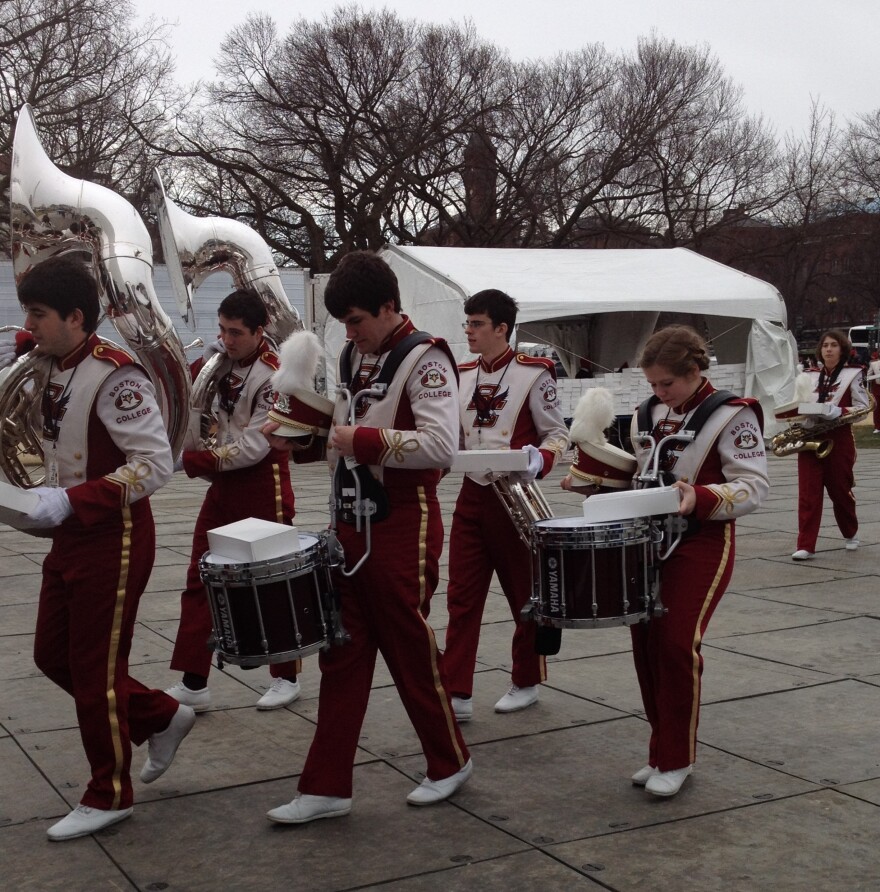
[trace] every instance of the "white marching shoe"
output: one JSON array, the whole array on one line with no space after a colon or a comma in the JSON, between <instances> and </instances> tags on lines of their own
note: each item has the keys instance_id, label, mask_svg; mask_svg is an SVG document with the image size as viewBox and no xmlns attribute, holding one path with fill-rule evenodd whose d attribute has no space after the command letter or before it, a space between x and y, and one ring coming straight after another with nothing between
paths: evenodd
<instances>
[{"instance_id":1,"label":"white marching shoe","mask_svg":"<svg viewBox=\"0 0 880 892\"><path fill-rule=\"evenodd\" d=\"M845 539L845 549L849 551L857 550L860 545L860 540L856 537Z\"/></svg>"},{"instance_id":2,"label":"white marching shoe","mask_svg":"<svg viewBox=\"0 0 880 892\"><path fill-rule=\"evenodd\" d=\"M180 681L165 690L164 692L179 702L192 708L197 714L205 711L210 707L211 701L211 697L210 690L206 687L199 690L193 690L189 688L181 681Z\"/></svg>"},{"instance_id":3,"label":"white marching shoe","mask_svg":"<svg viewBox=\"0 0 880 892\"><path fill-rule=\"evenodd\" d=\"M814 557L814 553L809 551L805 549L799 549L791 555L792 560L798 561L802 561L811 559Z\"/></svg>"},{"instance_id":4,"label":"white marching shoe","mask_svg":"<svg viewBox=\"0 0 880 892\"><path fill-rule=\"evenodd\" d=\"M686 779L693 772L693 764L684 768L665 772L657 772L647 780L645 787L646 791L656 796L663 797L671 797L678 793Z\"/></svg>"},{"instance_id":5,"label":"white marching shoe","mask_svg":"<svg viewBox=\"0 0 880 892\"><path fill-rule=\"evenodd\" d=\"M64 818L59 821L47 830L47 836L51 841L60 841L73 839L92 834L121 821L129 817L133 811L133 807L117 810L105 810L79 805Z\"/></svg>"},{"instance_id":6,"label":"white marching shoe","mask_svg":"<svg viewBox=\"0 0 880 892\"><path fill-rule=\"evenodd\" d=\"M494 708L497 713L508 713L522 710L536 703L539 695L537 686L519 687L513 684L508 692L497 701Z\"/></svg>"},{"instance_id":7,"label":"white marching shoe","mask_svg":"<svg viewBox=\"0 0 880 892\"><path fill-rule=\"evenodd\" d=\"M644 787L650 778L659 773L658 769L650 765L647 765L642 768L632 775L631 780L634 785Z\"/></svg>"},{"instance_id":8,"label":"white marching shoe","mask_svg":"<svg viewBox=\"0 0 880 892\"><path fill-rule=\"evenodd\" d=\"M307 794L298 794L291 802L268 811L266 816L272 821L277 823L290 824L304 823L323 818L332 818L350 814L352 802L351 798L345 798L313 795Z\"/></svg>"},{"instance_id":9,"label":"white marching shoe","mask_svg":"<svg viewBox=\"0 0 880 892\"><path fill-rule=\"evenodd\" d=\"M459 724L465 723L470 721L473 715L473 707L472 698L468 698L452 696L451 701L454 714Z\"/></svg>"},{"instance_id":10,"label":"white marching shoe","mask_svg":"<svg viewBox=\"0 0 880 892\"><path fill-rule=\"evenodd\" d=\"M196 720L196 715L193 709L187 705L181 704L172 718L168 726L164 731L155 733L148 738L148 756L140 775L141 781L147 784L151 783L160 777L170 766L180 744L189 733Z\"/></svg>"},{"instance_id":11,"label":"white marching shoe","mask_svg":"<svg viewBox=\"0 0 880 892\"><path fill-rule=\"evenodd\" d=\"M455 793L471 776L473 769L472 760L469 759L465 766L452 776L436 781L431 780L426 777L419 786L409 793L407 797L407 802L412 805L419 806L430 805L445 800Z\"/></svg>"},{"instance_id":12,"label":"white marching shoe","mask_svg":"<svg viewBox=\"0 0 880 892\"><path fill-rule=\"evenodd\" d=\"M299 698L301 690L299 681L292 681L282 678L276 678L256 704L257 709L263 711L277 709L289 705Z\"/></svg>"}]
</instances>

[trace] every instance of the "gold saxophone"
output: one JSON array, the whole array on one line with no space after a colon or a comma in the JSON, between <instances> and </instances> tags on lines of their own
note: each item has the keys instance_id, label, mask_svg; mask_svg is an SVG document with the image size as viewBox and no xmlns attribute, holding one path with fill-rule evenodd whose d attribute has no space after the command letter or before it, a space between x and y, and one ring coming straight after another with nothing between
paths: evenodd
<instances>
[{"instance_id":1,"label":"gold saxophone","mask_svg":"<svg viewBox=\"0 0 880 892\"><path fill-rule=\"evenodd\" d=\"M19 113L13 143L10 183L11 219L11 251L16 279L47 258L65 254L77 254L85 257L98 283L101 308L151 378L173 451L178 449L186 431L190 386L190 378L183 347L155 292L152 280L152 250L150 236L137 210L125 199L104 186L69 176L56 167L43 149L30 106L24 105ZM36 351L21 357L0 376L0 474L15 485L25 488L41 484L43 476L39 405L50 367L46 357Z\"/></svg>"},{"instance_id":2,"label":"gold saxophone","mask_svg":"<svg viewBox=\"0 0 880 892\"><path fill-rule=\"evenodd\" d=\"M804 451L814 451L818 459L824 459L831 453L834 443L830 438L822 438L831 430L859 421L872 413L875 401L870 393L867 406L845 413L837 418L819 422L808 428L800 421L792 423L784 430L770 439L769 446L774 454L781 457Z\"/></svg>"}]
</instances>

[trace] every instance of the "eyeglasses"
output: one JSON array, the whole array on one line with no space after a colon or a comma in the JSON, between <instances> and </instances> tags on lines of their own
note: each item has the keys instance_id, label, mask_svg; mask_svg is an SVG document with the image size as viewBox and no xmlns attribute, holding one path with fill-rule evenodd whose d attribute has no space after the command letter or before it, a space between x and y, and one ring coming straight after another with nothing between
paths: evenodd
<instances>
[{"instance_id":1,"label":"eyeglasses","mask_svg":"<svg viewBox=\"0 0 880 892\"><path fill-rule=\"evenodd\" d=\"M469 320L462 323L462 327L465 331L469 328L478 329L490 323L483 320Z\"/></svg>"}]
</instances>

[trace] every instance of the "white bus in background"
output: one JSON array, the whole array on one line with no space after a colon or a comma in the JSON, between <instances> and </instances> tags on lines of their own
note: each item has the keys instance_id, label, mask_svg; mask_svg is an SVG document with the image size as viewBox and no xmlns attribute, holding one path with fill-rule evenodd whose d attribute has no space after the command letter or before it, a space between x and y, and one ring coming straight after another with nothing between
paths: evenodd
<instances>
[{"instance_id":1,"label":"white bus in background","mask_svg":"<svg viewBox=\"0 0 880 892\"><path fill-rule=\"evenodd\" d=\"M870 359L871 352L878 347L878 326L869 324L863 324L850 327L848 333L849 339L859 356L861 361L866 364Z\"/></svg>"}]
</instances>

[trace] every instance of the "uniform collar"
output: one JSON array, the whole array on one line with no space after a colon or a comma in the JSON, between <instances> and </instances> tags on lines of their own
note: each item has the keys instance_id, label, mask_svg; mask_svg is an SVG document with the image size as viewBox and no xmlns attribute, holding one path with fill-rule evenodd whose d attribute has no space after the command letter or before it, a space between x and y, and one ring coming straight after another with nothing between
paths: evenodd
<instances>
[{"instance_id":1,"label":"uniform collar","mask_svg":"<svg viewBox=\"0 0 880 892\"><path fill-rule=\"evenodd\" d=\"M100 342L100 340L94 332L86 337L85 341L64 357L56 359L56 365L59 371L65 371L75 367L87 357Z\"/></svg>"},{"instance_id":2,"label":"uniform collar","mask_svg":"<svg viewBox=\"0 0 880 892\"><path fill-rule=\"evenodd\" d=\"M701 404L711 393L716 392L713 386L706 378L701 378L701 383L695 393L690 396L687 400L678 407L674 407L673 410L676 414L684 415L691 411Z\"/></svg>"},{"instance_id":3,"label":"uniform collar","mask_svg":"<svg viewBox=\"0 0 880 892\"><path fill-rule=\"evenodd\" d=\"M264 337L260 342L255 350L251 354L244 358L237 361L239 366L242 368L246 368L253 365L257 360L258 358L271 349Z\"/></svg>"},{"instance_id":4,"label":"uniform collar","mask_svg":"<svg viewBox=\"0 0 880 892\"><path fill-rule=\"evenodd\" d=\"M378 351L377 355L381 355L391 350L407 336L416 330L414 325L408 316L402 314L402 320L398 325L388 336L382 343Z\"/></svg>"},{"instance_id":5,"label":"uniform collar","mask_svg":"<svg viewBox=\"0 0 880 892\"><path fill-rule=\"evenodd\" d=\"M490 373L498 370L504 367L510 363L514 356L514 350L508 345L505 351L499 356L490 362L486 361L482 355L480 358L480 368L485 372Z\"/></svg>"}]
</instances>

